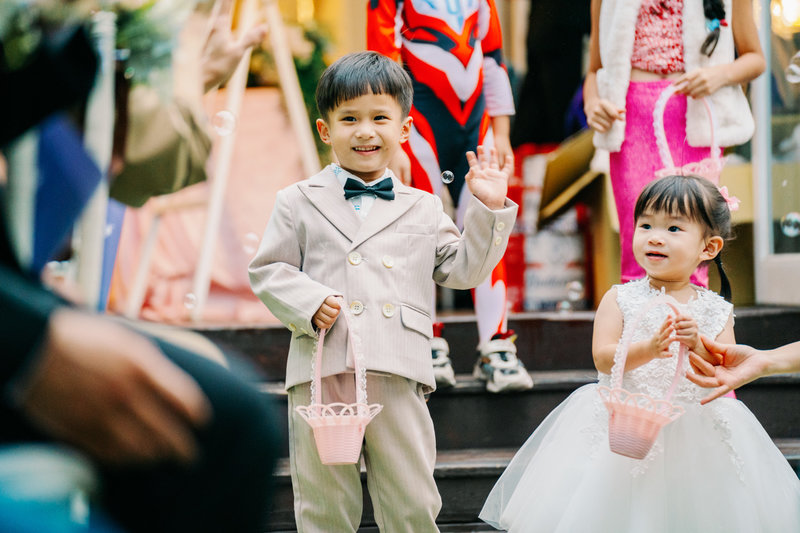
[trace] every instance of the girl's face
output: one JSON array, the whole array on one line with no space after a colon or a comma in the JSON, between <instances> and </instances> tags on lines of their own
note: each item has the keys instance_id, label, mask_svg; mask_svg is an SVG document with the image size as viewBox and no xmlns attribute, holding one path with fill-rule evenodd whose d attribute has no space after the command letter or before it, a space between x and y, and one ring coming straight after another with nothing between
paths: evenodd
<instances>
[{"instance_id":1,"label":"girl's face","mask_svg":"<svg viewBox=\"0 0 800 533\"><path fill-rule=\"evenodd\" d=\"M638 263L651 279L665 282L688 281L699 264L714 257L721 247L722 238L718 237L709 239L705 236L704 227L698 222L677 213L647 211L637 219L633 240L633 252ZM720 244L718 249L715 244Z\"/></svg>"}]
</instances>

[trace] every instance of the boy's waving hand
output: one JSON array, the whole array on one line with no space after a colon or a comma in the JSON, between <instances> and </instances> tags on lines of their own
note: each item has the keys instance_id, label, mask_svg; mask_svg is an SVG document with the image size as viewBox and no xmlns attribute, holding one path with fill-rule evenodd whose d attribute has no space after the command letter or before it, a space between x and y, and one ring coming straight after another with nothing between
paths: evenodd
<instances>
[{"instance_id":1,"label":"boy's waving hand","mask_svg":"<svg viewBox=\"0 0 800 533\"><path fill-rule=\"evenodd\" d=\"M474 196L490 209L494 210L501 209L505 206L505 201L508 189L508 181L513 172L514 166L513 155L506 156L503 167L500 169L497 153L493 147L487 150L482 146L477 146L477 155L470 150L466 154L470 169L466 176L466 183Z\"/></svg>"}]
</instances>

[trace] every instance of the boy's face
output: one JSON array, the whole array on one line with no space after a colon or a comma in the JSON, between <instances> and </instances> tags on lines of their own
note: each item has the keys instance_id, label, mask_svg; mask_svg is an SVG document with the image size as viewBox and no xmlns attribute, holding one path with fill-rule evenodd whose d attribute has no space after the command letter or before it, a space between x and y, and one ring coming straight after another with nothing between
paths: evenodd
<instances>
[{"instance_id":1,"label":"boy's face","mask_svg":"<svg viewBox=\"0 0 800 533\"><path fill-rule=\"evenodd\" d=\"M322 141L331 146L338 164L344 169L368 183L382 177L392 158L402 143L407 141L410 131L411 117L404 117L400 105L391 95L368 93L342 103L330 112L326 120L318 119L316 123L318 132Z\"/></svg>"}]
</instances>

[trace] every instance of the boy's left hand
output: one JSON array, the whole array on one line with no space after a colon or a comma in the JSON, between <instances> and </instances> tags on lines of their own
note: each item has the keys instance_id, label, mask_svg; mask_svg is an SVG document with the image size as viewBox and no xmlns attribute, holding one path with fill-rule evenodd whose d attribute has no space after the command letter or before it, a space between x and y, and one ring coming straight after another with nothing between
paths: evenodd
<instances>
[{"instance_id":1,"label":"boy's left hand","mask_svg":"<svg viewBox=\"0 0 800 533\"><path fill-rule=\"evenodd\" d=\"M470 191L479 200L490 209L495 210L504 208L508 187L508 181L513 172L514 166L513 153L507 155L501 169L496 151L493 147L487 150L482 146L477 146L477 155L469 150L466 155L470 169L465 178Z\"/></svg>"}]
</instances>

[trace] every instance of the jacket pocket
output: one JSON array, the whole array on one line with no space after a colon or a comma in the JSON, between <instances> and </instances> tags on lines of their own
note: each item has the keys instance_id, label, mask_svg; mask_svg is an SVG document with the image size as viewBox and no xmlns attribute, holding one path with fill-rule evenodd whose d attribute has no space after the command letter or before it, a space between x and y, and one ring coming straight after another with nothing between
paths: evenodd
<instances>
[{"instance_id":1,"label":"jacket pocket","mask_svg":"<svg viewBox=\"0 0 800 533\"><path fill-rule=\"evenodd\" d=\"M401 319L404 326L421 334L429 339L433 337L432 321L430 315L423 311L405 304L401 304Z\"/></svg>"}]
</instances>

